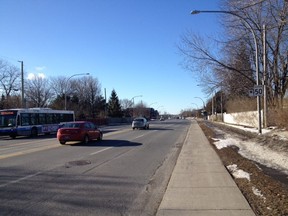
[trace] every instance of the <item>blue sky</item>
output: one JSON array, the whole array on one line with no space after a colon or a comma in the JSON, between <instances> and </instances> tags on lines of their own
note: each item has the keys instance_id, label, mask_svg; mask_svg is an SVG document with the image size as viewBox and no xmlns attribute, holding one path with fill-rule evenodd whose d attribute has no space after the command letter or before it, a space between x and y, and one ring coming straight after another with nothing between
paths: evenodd
<instances>
[{"instance_id":1,"label":"blue sky","mask_svg":"<svg viewBox=\"0 0 288 216\"><path fill-rule=\"evenodd\" d=\"M24 69L26 74L32 73L36 74L43 73L46 77L65 76L69 77L74 74L87 73L98 79L101 84L103 96L105 87L108 99L114 88L120 99L130 99L135 96L142 95L142 97L135 98L135 103L142 101L148 105L153 103L153 107L161 112L166 112L177 115L182 109L195 108L195 102L200 108L203 104L199 97L206 101L207 97L197 85L197 78L191 72L184 70L180 64L183 58L179 53L177 46L185 32L190 31L207 36L212 35L219 31L219 24L215 15L207 14L190 16L190 11L195 9L204 10L219 10L219 0L69 0L0 0L0 58L20 67L18 60L24 61Z\"/></svg>"}]
</instances>

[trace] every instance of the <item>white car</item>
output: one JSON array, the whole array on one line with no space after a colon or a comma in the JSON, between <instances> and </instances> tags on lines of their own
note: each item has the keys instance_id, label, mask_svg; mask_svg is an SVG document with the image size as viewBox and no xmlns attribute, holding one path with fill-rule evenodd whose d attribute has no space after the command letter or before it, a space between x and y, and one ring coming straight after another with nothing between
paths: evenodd
<instances>
[{"instance_id":1,"label":"white car","mask_svg":"<svg viewBox=\"0 0 288 216\"><path fill-rule=\"evenodd\" d=\"M132 123L132 128L134 131L135 127L137 129L149 129L149 123L147 119L143 117L138 117L134 119Z\"/></svg>"}]
</instances>

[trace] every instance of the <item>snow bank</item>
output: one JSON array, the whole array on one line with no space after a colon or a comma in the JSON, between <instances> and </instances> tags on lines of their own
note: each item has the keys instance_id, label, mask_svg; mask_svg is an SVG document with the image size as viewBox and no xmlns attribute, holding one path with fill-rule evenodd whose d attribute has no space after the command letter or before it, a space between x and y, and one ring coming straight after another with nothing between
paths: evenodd
<instances>
[{"instance_id":1,"label":"snow bank","mask_svg":"<svg viewBox=\"0 0 288 216\"><path fill-rule=\"evenodd\" d=\"M247 158L274 169L280 170L286 174L288 174L288 152L282 151L283 152L278 152L274 151L269 148L253 142L245 141L239 139L234 137L227 133L225 133L225 139L213 139L215 140L214 145L219 149L234 145L235 147L236 145L239 149L239 153L243 156ZM251 128L248 130L252 130ZM223 133L223 131L220 132Z\"/></svg>"}]
</instances>

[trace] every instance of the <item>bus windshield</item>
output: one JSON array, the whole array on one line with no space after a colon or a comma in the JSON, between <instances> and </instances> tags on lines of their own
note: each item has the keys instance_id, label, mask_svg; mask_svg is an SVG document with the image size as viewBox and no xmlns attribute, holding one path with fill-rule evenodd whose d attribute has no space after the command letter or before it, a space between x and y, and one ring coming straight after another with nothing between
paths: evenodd
<instances>
[{"instance_id":1,"label":"bus windshield","mask_svg":"<svg viewBox=\"0 0 288 216\"><path fill-rule=\"evenodd\" d=\"M0 127L11 127L15 126L16 122L16 120L17 112L5 111L1 111L0 114Z\"/></svg>"}]
</instances>

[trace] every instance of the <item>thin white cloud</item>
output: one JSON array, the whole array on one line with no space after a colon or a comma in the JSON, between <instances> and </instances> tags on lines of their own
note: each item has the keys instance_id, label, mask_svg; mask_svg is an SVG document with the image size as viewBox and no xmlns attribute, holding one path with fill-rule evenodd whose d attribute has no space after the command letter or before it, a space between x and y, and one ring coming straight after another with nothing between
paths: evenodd
<instances>
[{"instance_id":1,"label":"thin white cloud","mask_svg":"<svg viewBox=\"0 0 288 216\"><path fill-rule=\"evenodd\" d=\"M35 70L38 71L42 71L46 69L46 67L44 66L39 66L35 67Z\"/></svg>"}]
</instances>

